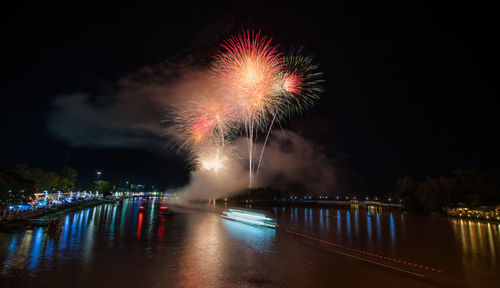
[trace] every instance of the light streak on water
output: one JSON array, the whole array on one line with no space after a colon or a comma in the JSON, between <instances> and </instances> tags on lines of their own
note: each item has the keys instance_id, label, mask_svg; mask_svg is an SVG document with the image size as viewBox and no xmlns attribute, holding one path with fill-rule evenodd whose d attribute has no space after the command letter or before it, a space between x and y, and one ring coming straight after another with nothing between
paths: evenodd
<instances>
[{"instance_id":1,"label":"light streak on water","mask_svg":"<svg viewBox=\"0 0 500 288\"><path fill-rule=\"evenodd\" d=\"M389 218L390 236L392 245L396 245L396 232L395 223L392 211L389 216Z\"/></svg>"}]
</instances>

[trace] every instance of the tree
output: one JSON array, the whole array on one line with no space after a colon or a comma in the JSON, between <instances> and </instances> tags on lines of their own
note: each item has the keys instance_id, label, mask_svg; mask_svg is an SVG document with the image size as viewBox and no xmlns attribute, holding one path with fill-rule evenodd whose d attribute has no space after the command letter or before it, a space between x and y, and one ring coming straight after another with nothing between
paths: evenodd
<instances>
[{"instance_id":1,"label":"tree","mask_svg":"<svg viewBox=\"0 0 500 288\"><path fill-rule=\"evenodd\" d=\"M95 190L104 195L105 196L107 196L111 195L112 192L114 187L113 186L111 183L103 180L99 180L97 184Z\"/></svg>"},{"instance_id":2,"label":"tree","mask_svg":"<svg viewBox=\"0 0 500 288\"><path fill-rule=\"evenodd\" d=\"M438 212L447 207L454 207L462 203L470 207L476 207L482 205L487 205L491 206L500 203L500 188L496 185L487 183L485 175L479 173L478 169L472 169L468 170L454 170L451 177L428 178L424 181L415 181L408 176L398 180L395 192L396 196L403 200L404 205L408 210L424 212Z\"/></svg>"},{"instance_id":3,"label":"tree","mask_svg":"<svg viewBox=\"0 0 500 288\"><path fill-rule=\"evenodd\" d=\"M33 180L27 179L22 176L21 171L14 168L0 173L0 201L5 202L15 200L19 200L23 201L28 199L34 196L35 188L35 184Z\"/></svg>"},{"instance_id":4,"label":"tree","mask_svg":"<svg viewBox=\"0 0 500 288\"><path fill-rule=\"evenodd\" d=\"M456 188L455 180L451 178L441 177L433 179L429 177L425 180L427 181L422 181L417 189L417 196L419 203L423 208L423 212L437 212L441 210L445 206L451 206L455 204L452 200L452 195Z\"/></svg>"},{"instance_id":5,"label":"tree","mask_svg":"<svg viewBox=\"0 0 500 288\"><path fill-rule=\"evenodd\" d=\"M55 172L50 172L44 171L41 169L32 169L27 174L26 178L33 180L35 184L35 190L37 193L41 193L45 190L51 190L51 189L59 187L60 179L59 175Z\"/></svg>"},{"instance_id":6,"label":"tree","mask_svg":"<svg viewBox=\"0 0 500 288\"><path fill-rule=\"evenodd\" d=\"M417 196L417 190L420 184L419 182L414 180L408 175L403 178L398 179L396 189L394 194L394 198L403 200L403 204L408 210L415 211L422 211L424 210Z\"/></svg>"},{"instance_id":7,"label":"tree","mask_svg":"<svg viewBox=\"0 0 500 288\"><path fill-rule=\"evenodd\" d=\"M59 173L60 178L59 182L60 181L58 186L60 190L67 191L72 190L75 186L76 181L78 173L75 169L67 165L63 165L65 166L62 166Z\"/></svg>"}]
</instances>

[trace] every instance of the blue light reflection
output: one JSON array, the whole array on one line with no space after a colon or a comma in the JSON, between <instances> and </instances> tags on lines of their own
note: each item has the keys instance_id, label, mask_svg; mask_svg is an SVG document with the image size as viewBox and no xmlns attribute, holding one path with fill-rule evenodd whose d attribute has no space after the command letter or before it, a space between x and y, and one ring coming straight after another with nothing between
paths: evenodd
<instances>
[{"instance_id":1,"label":"blue light reflection","mask_svg":"<svg viewBox=\"0 0 500 288\"><path fill-rule=\"evenodd\" d=\"M262 253L268 253L274 248L274 244L276 232L275 230L267 228L254 226L250 225L229 220L223 219L222 224L228 234L239 241L241 241L252 248Z\"/></svg>"}]
</instances>

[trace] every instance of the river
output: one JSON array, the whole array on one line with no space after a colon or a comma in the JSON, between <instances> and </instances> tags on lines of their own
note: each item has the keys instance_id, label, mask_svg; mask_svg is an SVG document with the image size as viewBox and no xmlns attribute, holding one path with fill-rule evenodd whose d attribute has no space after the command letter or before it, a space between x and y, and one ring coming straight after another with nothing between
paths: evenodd
<instances>
[{"instance_id":1,"label":"river","mask_svg":"<svg viewBox=\"0 0 500 288\"><path fill-rule=\"evenodd\" d=\"M42 228L11 234L0 234L0 287L285 287L337 287L347 285L353 287L495 287L500 281L500 224L468 221L437 216L418 215L391 210L324 207L277 207L265 209L268 214L277 218L280 228L274 230L221 219L220 213L226 207L207 203L187 206L171 206L172 215L160 217L153 208L139 213L139 206L146 202L147 207L172 204L161 198L136 199L126 199L119 204L107 204L83 210L63 216L63 229L59 235L50 235Z\"/></svg>"}]
</instances>

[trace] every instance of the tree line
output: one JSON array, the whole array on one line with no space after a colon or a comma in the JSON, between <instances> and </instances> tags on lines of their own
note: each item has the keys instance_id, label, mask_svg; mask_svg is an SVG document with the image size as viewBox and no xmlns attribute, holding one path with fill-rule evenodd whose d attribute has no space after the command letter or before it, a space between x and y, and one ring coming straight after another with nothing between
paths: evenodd
<instances>
[{"instance_id":1,"label":"tree line","mask_svg":"<svg viewBox=\"0 0 500 288\"><path fill-rule=\"evenodd\" d=\"M464 207L494 206L500 204L500 187L496 184L488 182L485 175L480 173L477 169L471 169L469 170L454 170L449 177L440 177L434 178L428 177L424 180L416 180L408 176L398 179L394 195L397 198L402 199L406 209L412 211L428 213L431 212L442 212L447 208L463 206Z\"/></svg>"},{"instance_id":2,"label":"tree line","mask_svg":"<svg viewBox=\"0 0 500 288\"><path fill-rule=\"evenodd\" d=\"M37 168L30 168L24 164L15 164L15 165L0 172L0 203L5 203L15 201L27 202L30 199L34 198L34 194L46 192L52 193L59 191L65 193L76 189L90 191L99 191L100 195L108 196L116 189L110 182L102 180L95 182L76 186L78 173L72 166L64 165L57 171L48 171Z\"/></svg>"},{"instance_id":3,"label":"tree line","mask_svg":"<svg viewBox=\"0 0 500 288\"><path fill-rule=\"evenodd\" d=\"M78 173L74 168L64 165L57 171L46 171L38 168L30 169L26 164L15 164L15 165L0 172L0 201L18 200L33 198L35 193L41 193L46 190L53 192L54 190L59 191L71 191L75 186Z\"/></svg>"}]
</instances>

